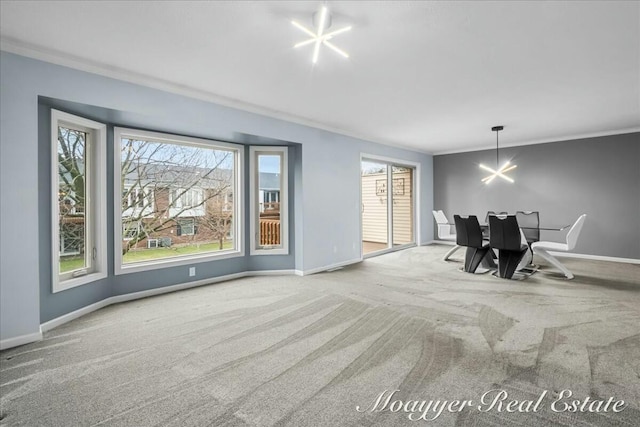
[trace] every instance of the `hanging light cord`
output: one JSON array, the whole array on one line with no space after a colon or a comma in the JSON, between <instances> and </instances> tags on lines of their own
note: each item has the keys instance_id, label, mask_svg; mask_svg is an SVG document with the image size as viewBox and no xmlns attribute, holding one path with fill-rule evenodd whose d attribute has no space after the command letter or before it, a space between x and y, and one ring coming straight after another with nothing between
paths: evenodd
<instances>
[{"instance_id":1,"label":"hanging light cord","mask_svg":"<svg viewBox=\"0 0 640 427\"><path fill-rule=\"evenodd\" d=\"M498 138L499 130L496 130L496 168L499 168L499 149Z\"/></svg>"}]
</instances>

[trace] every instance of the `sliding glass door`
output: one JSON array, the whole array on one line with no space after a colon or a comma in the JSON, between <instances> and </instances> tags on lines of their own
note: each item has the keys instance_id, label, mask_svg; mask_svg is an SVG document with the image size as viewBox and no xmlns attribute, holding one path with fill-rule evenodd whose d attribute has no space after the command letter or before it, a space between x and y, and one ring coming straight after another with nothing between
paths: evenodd
<instances>
[{"instance_id":1,"label":"sliding glass door","mask_svg":"<svg viewBox=\"0 0 640 427\"><path fill-rule=\"evenodd\" d=\"M388 168L387 164L365 161L363 159L361 171L361 204L362 226L362 242L363 254L380 251L388 248L389 236L389 214L387 193L386 189L388 184Z\"/></svg>"},{"instance_id":2,"label":"sliding glass door","mask_svg":"<svg viewBox=\"0 0 640 427\"><path fill-rule=\"evenodd\" d=\"M364 256L375 253L382 253L396 247L415 244L414 219L414 168L377 160L363 159L361 163L361 213L362 235L362 252Z\"/></svg>"},{"instance_id":3,"label":"sliding glass door","mask_svg":"<svg viewBox=\"0 0 640 427\"><path fill-rule=\"evenodd\" d=\"M414 243L413 204L413 169L407 167L391 165L392 190L392 230L393 246L399 246Z\"/></svg>"}]
</instances>

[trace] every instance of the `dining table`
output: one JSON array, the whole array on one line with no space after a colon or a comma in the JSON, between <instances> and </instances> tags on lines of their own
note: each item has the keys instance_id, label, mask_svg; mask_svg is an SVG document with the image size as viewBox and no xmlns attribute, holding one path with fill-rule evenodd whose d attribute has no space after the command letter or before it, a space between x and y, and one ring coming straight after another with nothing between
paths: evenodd
<instances>
[{"instance_id":1,"label":"dining table","mask_svg":"<svg viewBox=\"0 0 640 427\"><path fill-rule=\"evenodd\" d=\"M536 227L530 226L519 226L520 229L525 230L534 230L545 231L560 232L565 230L571 227L571 224L562 225L556 224L544 224ZM495 255L491 256L493 257L488 257L482 261L482 265L485 271L494 269L496 266L494 259ZM481 223L480 227L483 231L483 239L489 239L489 225L485 223ZM527 238L527 244L530 245L536 240L529 241ZM448 225L455 227L455 223L448 222ZM471 248L467 248L468 253Z\"/></svg>"}]
</instances>

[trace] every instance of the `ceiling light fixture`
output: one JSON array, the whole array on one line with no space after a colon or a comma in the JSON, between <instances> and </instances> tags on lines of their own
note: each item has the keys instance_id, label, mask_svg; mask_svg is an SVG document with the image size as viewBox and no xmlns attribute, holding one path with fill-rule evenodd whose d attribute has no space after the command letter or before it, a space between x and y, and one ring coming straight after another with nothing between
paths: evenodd
<instances>
[{"instance_id":1,"label":"ceiling light fixture","mask_svg":"<svg viewBox=\"0 0 640 427\"><path fill-rule=\"evenodd\" d=\"M315 32L295 21L291 21L294 26L306 34L311 37L311 38L293 45L297 48L314 43L314 47L312 59L312 63L317 63L319 57L320 47L322 44L335 52L346 58L350 57L347 53L330 42L331 39L337 35L351 30L351 26L346 27L327 33L324 32L331 26L331 15L326 6L323 5L318 12L314 14L313 21L316 28Z\"/></svg>"},{"instance_id":2,"label":"ceiling light fixture","mask_svg":"<svg viewBox=\"0 0 640 427\"><path fill-rule=\"evenodd\" d=\"M493 169L482 164L479 165L480 168L490 172L493 174L481 179L485 184L489 184L496 176L498 176L507 181L513 183L514 181L513 179L505 175L505 173L516 168L518 165L510 165L510 162L508 161L501 167L499 167L499 148L498 137L499 131L503 130L505 126L495 126L490 129L496 132L496 170Z\"/></svg>"}]
</instances>

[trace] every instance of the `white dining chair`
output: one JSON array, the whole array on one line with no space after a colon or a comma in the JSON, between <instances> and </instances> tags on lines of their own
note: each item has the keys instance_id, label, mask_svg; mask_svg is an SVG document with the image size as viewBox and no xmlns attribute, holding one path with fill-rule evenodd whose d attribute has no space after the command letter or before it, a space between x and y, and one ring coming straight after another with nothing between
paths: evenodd
<instances>
[{"instance_id":1,"label":"white dining chair","mask_svg":"<svg viewBox=\"0 0 640 427\"><path fill-rule=\"evenodd\" d=\"M437 224L437 232L439 240L451 241L456 242L456 234L451 232L451 227L444 212L441 210L436 211L432 211ZM454 252L455 252L462 247L456 244L453 248L444 255L443 260L446 261L452 256Z\"/></svg>"},{"instance_id":2,"label":"white dining chair","mask_svg":"<svg viewBox=\"0 0 640 427\"><path fill-rule=\"evenodd\" d=\"M581 231L587 215L583 213L577 220L570 229L567 234L565 243L545 241L534 242L531 246L533 253L541 257L563 272L567 279L573 279L574 275L561 263L553 256L548 251L568 252L574 249Z\"/></svg>"},{"instance_id":3,"label":"white dining chair","mask_svg":"<svg viewBox=\"0 0 640 427\"><path fill-rule=\"evenodd\" d=\"M529 271L534 272L537 267L532 265L533 255L532 251L528 251L524 255L521 260L516 269L516 271L525 272ZM529 247L526 236L523 229L520 227L521 244L525 245Z\"/></svg>"}]
</instances>

